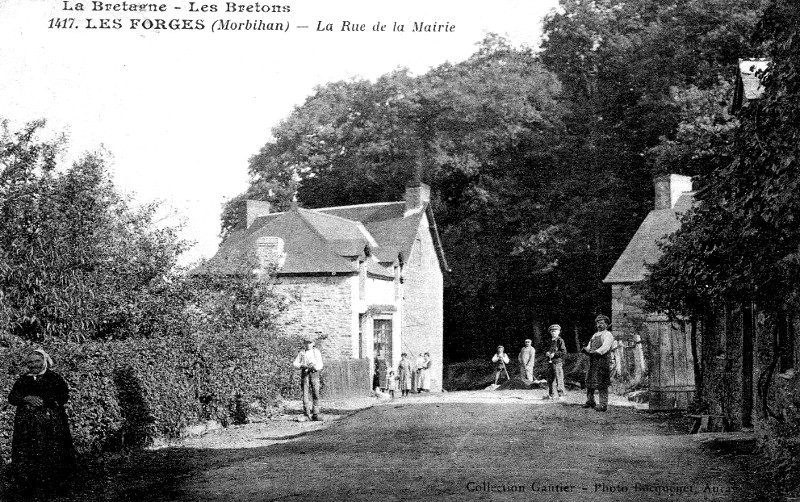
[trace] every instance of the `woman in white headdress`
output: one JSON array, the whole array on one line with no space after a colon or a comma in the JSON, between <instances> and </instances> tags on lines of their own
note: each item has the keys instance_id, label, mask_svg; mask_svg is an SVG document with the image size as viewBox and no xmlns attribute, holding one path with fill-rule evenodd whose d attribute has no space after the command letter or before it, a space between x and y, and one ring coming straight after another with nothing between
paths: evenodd
<instances>
[{"instance_id":1,"label":"woman in white headdress","mask_svg":"<svg viewBox=\"0 0 800 502\"><path fill-rule=\"evenodd\" d=\"M15 479L16 488L31 494L56 492L65 485L68 480L75 461L75 454L66 413L64 408L69 396L69 388L64 379L52 370L53 361L45 351L38 349L30 352L26 358L26 373L17 379L8 397L9 403L16 407L12 444L12 467Z\"/></svg>"}]
</instances>

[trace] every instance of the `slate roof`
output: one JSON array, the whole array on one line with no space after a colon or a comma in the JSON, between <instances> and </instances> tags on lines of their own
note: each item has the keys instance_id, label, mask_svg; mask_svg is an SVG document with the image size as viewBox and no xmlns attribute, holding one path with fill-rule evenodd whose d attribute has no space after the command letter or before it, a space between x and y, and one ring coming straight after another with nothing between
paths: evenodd
<instances>
[{"instance_id":1,"label":"slate roof","mask_svg":"<svg viewBox=\"0 0 800 502\"><path fill-rule=\"evenodd\" d=\"M392 202L323 208L314 210L298 208L286 212L269 214L255 219L249 228L236 230L229 234L205 269L231 273L237 270L237 264L249 255L254 257L259 237L280 237L284 242L285 261L278 274L358 274L359 260L366 260L367 272L371 275L390 279L394 277L393 265L400 259L407 261L416 238L423 211L417 211L405 216L405 202ZM447 267L439 245L437 251L442 261L443 270ZM434 235L434 242L439 243L438 235ZM424 210L433 218L428 207Z\"/></svg>"},{"instance_id":2,"label":"slate roof","mask_svg":"<svg viewBox=\"0 0 800 502\"><path fill-rule=\"evenodd\" d=\"M215 256L209 262L207 268L220 272L232 273L240 271L239 265L250 256L254 256L259 237L280 237L284 242L285 261L281 269L282 273L302 274L320 272L345 274L358 272L358 265L355 260L347 258L356 246L352 240L344 239L333 242L328 242L321 231L308 220L307 210L300 209L258 218L248 230L238 230L230 234L221 245ZM326 232L331 230L324 220L321 225ZM345 235L352 237L352 232L345 230ZM312 214L311 219L318 223L317 219ZM361 242L366 244L366 240L363 236Z\"/></svg>"},{"instance_id":3,"label":"slate roof","mask_svg":"<svg viewBox=\"0 0 800 502\"><path fill-rule=\"evenodd\" d=\"M323 208L315 210L350 220L365 223L383 221L403 217L405 210L405 202L386 202L382 203L375 203Z\"/></svg>"},{"instance_id":4,"label":"slate roof","mask_svg":"<svg viewBox=\"0 0 800 502\"><path fill-rule=\"evenodd\" d=\"M635 283L643 280L647 272L646 265L652 265L660 258L661 252L658 243L667 236L680 228L680 216L692 207L694 200L694 192L685 192L678 199L673 208L650 211L617 261L603 281L605 283Z\"/></svg>"},{"instance_id":5,"label":"slate roof","mask_svg":"<svg viewBox=\"0 0 800 502\"><path fill-rule=\"evenodd\" d=\"M367 230L381 246L373 250L374 254L381 262L391 261L399 255L401 259L407 262L415 240L416 233L423 215L423 211L418 211L405 216L405 202L388 202L324 208L318 209L316 211L362 222ZM429 205L425 205L425 212L430 223L435 245L442 269L449 272L446 259L444 255L434 217Z\"/></svg>"},{"instance_id":6,"label":"slate roof","mask_svg":"<svg viewBox=\"0 0 800 502\"><path fill-rule=\"evenodd\" d=\"M407 260L421 218L422 212L416 212L404 218L405 202L394 202L323 208L316 210L323 213L362 222L367 232L383 247L391 248L375 251L381 261L393 261L400 253L404 253L403 259ZM395 235L400 231L404 235ZM412 235L408 235L411 228Z\"/></svg>"}]
</instances>

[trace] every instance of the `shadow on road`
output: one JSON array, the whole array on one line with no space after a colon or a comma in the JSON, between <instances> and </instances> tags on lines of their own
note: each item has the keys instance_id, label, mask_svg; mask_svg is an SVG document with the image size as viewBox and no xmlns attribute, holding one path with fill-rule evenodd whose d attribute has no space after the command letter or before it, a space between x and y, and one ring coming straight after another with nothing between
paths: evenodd
<instances>
[{"instance_id":1,"label":"shadow on road","mask_svg":"<svg viewBox=\"0 0 800 502\"><path fill-rule=\"evenodd\" d=\"M439 402L434 400L395 402L361 411L316 429L252 435L253 441L276 440L274 444L249 448L169 448L138 452L109 464L104 478L72 496L72 501L182 501L349 500L492 500L647 501L674 500L676 495L665 490L693 490L680 498L688 500L760 500L747 494L761 494L751 457L720 453L705 447L684 432L686 425L679 416L638 412L630 408L612 407L605 413L580 408L578 404L553 403L544 405L512 399L491 403ZM542 494L542 489L568 491Z\"/></svg>"}]
</instances>

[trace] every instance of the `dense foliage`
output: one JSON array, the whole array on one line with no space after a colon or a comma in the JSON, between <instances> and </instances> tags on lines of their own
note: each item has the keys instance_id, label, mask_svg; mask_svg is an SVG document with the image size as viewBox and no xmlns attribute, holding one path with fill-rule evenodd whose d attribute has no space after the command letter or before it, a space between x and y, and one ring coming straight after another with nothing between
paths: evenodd
<instances>
[{"instance_id":1,"label":"dense foliage","mask_svg":"<svg viewBox=\"0 0 800 502\"><path fill-rule=\"evenodd\" d=\"M163 334L179 316L181 304L167 301L175 259L187 245L176 237L176 228L156 226L156 204L134 208L116 192L108 176L103 153L89 154L64 170L57 164L64 144L62 140L43 141L36 137L44 122L35 122L16 132L10 132L5 122L0 137L0 292L0 323L14 333L29 339L40 339L51 336L80 340L138 335Z\"/></svg>"},{"instance_id":2,"label":"dense foliage","mask_svg":"<svg viewBox=\"0 0 800 502\"><path fill-rule=\"evenodd\" d=\"M780 378L773 378L781 362L792 361L796 368L796 332L791 326L800 310L800 223L797 216L800 209L800 21L800 13L794 1L771 0L755 29L755 42L761 44L762 54L772 61L761 77L763 95L738 112L739 125L717 136L726 139L717 142L720 161L701 173L700 203L684 220L682 227L667 241L663 256L653 268L647 283L647 300L652 308L698 319L718 305L755 304L767 320L776 324L772 335L764 330L757 347L760 366L757 390L759 398L758 409L765 434L760 446L768 463L764 466L773 490L797 491L800 487L800 458L797 454L797 433L800 428L800 417L796 414L798 379L784 373ZM791 364L780 366L784 372Z\"/></svg>"},{"instance_id":3,"label":"dense foliage","mask_svg":"<svg viewBox=\"0 0 800 502\"><path fill-rule=\"evenodd\" d=\"M762 79L764 90L762 98L746 106L739 114L741 125L733 130L731 145L723 151L724 158L732 160L702 174L701 204L686 219L681 229L670 240L660 261L653 269L649 283L649 299L654 306L679 314L694 315L713 303L755 301L769 309L788 309L797 304L799 290L796 278L800 272L800 230L797 215L800 208L800 171L798 167L798 136L800 120L800 63L797 33L799 16L796 9L783 2L773 2L760 21L757 34L772 62Z\"/></svg>"},{"instance_id":4,"label":"dense foliage","mask_svg":"<svg viewBox=\"0 0 800 502\"><path fill-rule=\"evenodd\" d=\"M246 420L246 414L267 411L282 397L296 395L299 384L290 361L298 342L268 331L250 330L234 334L196 333L190 336L171 336L115 341L97 341L77 342L52 338L45 346L57 364L55 370L68 381L71 391L67 410L76 446L80 453L92 456L126 447L150 444L156 439L178 438L187 426L214 420L226 425ZM0 344L0 395L6 396L17 376L23 372L24 357L32 345L17 337L5 336ZM11 434L14 408L3 398L0 402L0 458L9 458Z\"/></svg>"},{"instance_id":5,"label":"dense foliage","mask_svg":"<svg viewBox=\"0 0 800 502\"><path fill-rule=\"evenodd\" d=\"M472 58L460 64L445 64L417 78L401 70L371 82L360 80L324 85L273 131L274 138L251 161L252 186L242 198L270 199L279 209L288 205L294 178L299 180L298 196L304 205L314 207L402 199L405 183L417 174L434 189L432 202L448 255L455 257L452 273L446 275L448 324L461 335L458 342L453 339L450 354L473 347L480 354L487 333L517 336L548 313L533 300L546 298L545 291L530 287L540 274L552 271L568 252L568 237L577 233L571 225L555 226L560 214L543 214L556 203L550 196L563 197L558 181L556 160L563 147L559 139L564 133L557 81L536 60L531 51L511 48L502 39L488 38ZM223 216L223 231L234 227L241 212L231 203ZM517 308L521 303L534 304L538 312Z\"/></svg>"},{"instance_id":6,"label":"dense foliage","mask_svg":"<svg viewBox=\"0 0 800 502\"><path fill-rule=\"evenodd\" d=\"M696 2L647 0L642 2L563 0L560 11L547 17L542 53L511 46L501 38L489 36L470 59L456 64L447 63L416 77L400 70L373 81L357 80L324 84L273 131L273 138L250 161L251 187L228 205L223 215L223 234L239 223L242 202L247 198L270 200L279 210L287 207L296 188L301 204L314 207L401 199L405 182L417 173L434 189L432 202L452 270L445 278L445 353L454 360L484 355L497 343L515 344L554 321L587 338L594 313L608 309L608 291L601 282L652 205L652 176L663 171L696 174L722 161L716 154L729 139L716 133L732 129L737 121L724 109L738 56L750 53L749 34L757 19L759 1L707 0Z\"/></svg>"},{"instance_id":7,"label":"dense foliage","mask_svg":"<svg viewBox=\"0 0 800 502\"><path fill-rule=\"evenodd\" d=\"M252 329L273 329L282 305L273 293L269 273L254 276L251 263L240 263L241 274L221 274L207 269L205 274L188 274L176 266L177 258L188 246L176 236L179 229L158 223L158 204L134 207L113 187L104 154L89 154L65 169L59 163L65 141L38 139L44 123L39 120L14 133L4 123L0 145L0 328L29 340L57 338L79 341L185 335L199 331L236 333Z\"/></svg>"},{"instance_id":8,"label":"dense foliage","mask_svg":"<svg viewBox=\"0 0 800 502\"><path fill-rule=\"evenodd\" d=\"M582 139L581 148L599 183L605 182L609 197L620 201L617 206L604 213L609 240L626 244L632 232L652 205L652 176L666 173L699 175L731 162L725 152L732 140L731 132L739 122L727 112L738 59L753 54L755 44L750 39L763 2L756 0L742 2L727 0L673 1L563 0L562 10L546 19L542 59L561 79L570 108L569 127ZM619 256L620 248L608 245L612 260ZM676 298L684 295L676 290Z\"/></svg>"},{"instance_id":9,"label":"dense foliage","mask_svg":"<svg viewBox=\"0 0 800 502\"><path fill-rule=\"evenodd\" d=\"M5 124L0 139L0 362L0 396L6 396L22 368L25 352L38 345L51 353L72 391L67 411L78 448L83 453L100 453L127 445L138 446L162 437L176 438L186 426L211 419L226 423L244 420L253 403L263 408L296 391L291 354L299 342L282 334L277 321L283 304L273 292L270 270L254 275L252 263L240 262L238 273L219 274L204 264L205 274L184 272L174 265L186 245L177 238L177 229L157 224L157 205L134 208L118 194L110 180L103 154L89 154L66 169L59 165L64 141L39 139L44 122L35 122L14 133ZM7 457L13 409L4 398L0 402L0 455Z\"/></svg>"}]
</instances>

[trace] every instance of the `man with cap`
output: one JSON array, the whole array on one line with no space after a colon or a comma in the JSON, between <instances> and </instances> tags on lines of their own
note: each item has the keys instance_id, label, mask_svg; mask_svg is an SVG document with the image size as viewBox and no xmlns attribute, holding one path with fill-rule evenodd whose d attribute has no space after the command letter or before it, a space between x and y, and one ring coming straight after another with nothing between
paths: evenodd
<instances>
[{"instance_id":1,"label":"man with cap","mask_svg":"<svg viewBox=\"0 0 800 502\"><path fill-rule=\"evenodd\" d=\"M314 421L321 421L319 414L320 381L319 372L323 367L323 362L321 353L318 349L314 347L314 342L310 339L304 339L304 348L300 350L293 363L294 367L300 369L301 373L301 385L304 413L305 417Z\"/></svg>"},{"instance_id":2,"label":"man with cap","mask_svg":"<svg viewBox=\"0 0 800 502\"><path fill-rule=\"evenodd\" d=\"M546 354L548 358L547 380L548 384L548 395L543 399L561 399L564 394L564 383L563 360L566 353L566 348L564 340L560 336L561 327L557 324L553 324L548 328L551 335L551 342L549 350Z\"/></svg>"},{"instance_id":3,"label":"man with cap","mask_svg":"<svg viewBox=\"0 0 800 502\"><path fill-rule=\"evenodd\" d=\"M604 413L607 409L608 397L608 388L610 384L610 350L614 341L612 333L607 329L610 325L610 320L607 316L600 314L595 319L597 332L593 335L588 344L581 351L589 355L590 359L589 369L586 375L587 401L583 408L593 408ZM595 404L594 395L596 389L599 394L599 406Z\"/></svg>"},{"instance_id":4,"label":"man with cap","mask_svg":"<svg viewBox=\"0 0 800 502\"><path fill-rule=\"evenodd\" d=\"M532 345L532 340L526 339L523 347L520 351L518 358L520 365L521 378L528 381L533 381L533 370L535 362L535 349Z\"/></svg>"}]
</instances>

